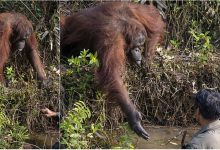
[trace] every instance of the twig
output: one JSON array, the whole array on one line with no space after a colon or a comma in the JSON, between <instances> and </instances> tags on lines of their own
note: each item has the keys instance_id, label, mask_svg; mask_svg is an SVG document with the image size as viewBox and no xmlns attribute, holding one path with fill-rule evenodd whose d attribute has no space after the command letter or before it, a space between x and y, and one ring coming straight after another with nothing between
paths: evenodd
<instances>
[{"instance_id":1,"label":"twig","mask_svg":"<svg viewBox=\"0 0 220 150\"><path fill-rule=\"evenodd\" d=\"M25 3L21 0L20 1L29 11L39 23L39 20L34 14L27 6L28 5L24 4Z\"/></svg>"},{"instance_id":2,"label":"twig","mask_svg":"<svg viewBox=\"0 0 220 150\"><path fill-rule=\"evenodd\" d=\"M25 142L21 142L24 144L28 144L35 147L35 148L40 149L42 149L40 147L34 144L29 143Z\"/></svg>"},{"instance_id":3,"label":"twig","mask_svg":"<svg viewBox=\"0 0 220 150\"><path fill-rule=\"evenodd\" d=\"M186 130L184 131L183 132L183 136L181 142L181 146L182 148L185 142L185 138L187 133L187 130Z\"/></svg>"},{"instance_id":4,"label":"twig","mask_svg":"<svg viewBox=\"0 0 220 150\"><path fill-rule=\"evenodd\" d=\"M179 133L167 141L168 142L164 144L166 145L171 142L171 141L175 139L183 133L184 133L185 130L181 130Z\"/></svg>"}]
</instances>

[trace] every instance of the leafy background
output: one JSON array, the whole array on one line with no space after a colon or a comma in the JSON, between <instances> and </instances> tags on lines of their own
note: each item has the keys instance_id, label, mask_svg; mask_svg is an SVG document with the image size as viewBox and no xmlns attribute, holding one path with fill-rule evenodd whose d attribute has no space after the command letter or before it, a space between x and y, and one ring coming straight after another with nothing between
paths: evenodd
<instances>
[{"instance_id":1,"label":"leafy background","mask_svg":"<svg viewBox=\"0 0 220 150\"><path fill-rule=\"evenodd\" d=\"M166 2L167 8L166 12L167 16L167 29L165 38L161 48L157 49L156 56L149 70L127 63L127 70L125 78L125 83L129 91L131 99L137 107L142 112L143 122L147 125L156 125L183 126L195 125L192 118L193 110L193 98L195 93L202 88L211 88L220 91L220 85L219 46L220 29L219 25L220 21L220 0L216 1L172 1ZM55 121L44 117L40 112L41 107L48 107L55 111L59 111L59 64L60 60L59 53L59 14L64 15L69 15L82 9L94 6L100 3L96 1L72 1L66 2L46 1L0 1L0 12L12 11L19 12L27 16L33 23L34 27L39 43L39 50L42 60L46 67L46 72L51 81L48 89L40 89L36 80L36 74L23 54L19 53L13 54L5 68L5 74L9 87L0 87L0 138L5 140L0 142L0 148L20 148L24 145L24 141L31 132L41 132L46 134L51 131L58 132ZM105 100L105 96L98 91L93 81L93 75L92 73L95 66L86 61L77 66L72 61L73 66L67 65L68 70L62 72L62 83L66 90L66 94L61 103L61 112L67 117L63 125L64 129L68 130L67 125L71 128L68 123L68 118L77 118L79 120L78 125L82 125L82 128L77 128L75 135L82 135L81 138L75 137L78 141L80 148L106 148L117 147L132 148L129 138L126 127L125 128L120 124L124 121L124 117L118 107L109 107ZM80 107L79 112L85 112L88 108L91 112L91 116L83 115L79 118L72 116L74 109ZM73 73L76 68L82 72ZM67 140L71 134L65 135ZM83 104L79 105L82 100L86 105ZM89 128L91 124L94 124L93 128Z\"/></svg>"},{"instance_id":2,"label":"leafy background","mask_svg":"<svg viewBox=\"0 0 220 150\"><path fill-rule=\"evenodd\" d=\"M131 63L127 63L127 69L124 82L129 91L130 98L139 110L141 110L145 125L155 125L178 126L184 127L189 126L194 126L195 124L192 116L194 112L194 97L196 92L204 88L209 88L220 92L220 72L219 59L220 49L219 34L220 29L219 25L220 21L220 1L166 1L167 9L165 12L167 17L167 28L164 41L161 46L157 48L156 55L148 70L143 67L138 67ZM68 116L63 125L63 131L67 130L65 137L66 142L69 147L76 148L112 148L116 147L125 148L132 148L133 145L129 142L129 137L126 130L117 130L118 128L122 129L122 124L125 120L123 114L115 104L111 104L106 100L105 95L101 95L94 84L94 78L91 73L93 70L93 66L89 66L89 62L85 64L83 60L84 56L83 50L81 54L78 58L73 58L70 60L67 72L63 72L61 80L63 85L68 91L64 101L68 101L68 107L63 109L64 113ZM85 1L76 1L72 2L60 2L60 15L68 15L84 9L98 5L101 2ZM82 126L83 132L79 128L73 132L69 133L71 126L67 127L70 122L68 118L75 117L71 110L76 108L83 112L88 109L83 107L78 108L78 102L83 101L92 113L92 117L89 117L81 122L79 117L76 124ZM103 136L98 136L94 133L92 139L97 139L93 141L85 135L92 133L87 127L92 123L99 123L102 125L96 133ZM77 139L78 147L71 147L73 142L68 138L73 136ZM88 115L83 115L83 119ZM86 60L89 60L89 55ZM81 137L76 136L81 134ZM100 143L97 145L97 140Z\"/></svg>"},{"instance_id":3,"label":"leafy background","mask_svg":"<svg viewBox=\"0 0 220 150\"><path fill-rule=\"evenodd\" d=\"M45 67L46 73L50 81L47 88L41 88L38 83L36 73L22 52L17 52L12 54L5 68L5 75L8 86L0 88L0 97L1 115L3 116L0 121L2 125L0 128L1 133L0 135L1 139L8 139L6 140L1 140L0 144L0 148L22 148L29 135L34 132L41 132L46 134L50 130L58 132L58 128L56 126L57 122L47 118L40 112L41 108L47 107L55 111L59 111L59 60L60 62L59 53L59 23L58 2L54 1L0 1L0 12L16 12L21 13L26 16L33 24L34 30L37 36L38 44L38 48L41 58Z\"/></svg>"}]
</instances>

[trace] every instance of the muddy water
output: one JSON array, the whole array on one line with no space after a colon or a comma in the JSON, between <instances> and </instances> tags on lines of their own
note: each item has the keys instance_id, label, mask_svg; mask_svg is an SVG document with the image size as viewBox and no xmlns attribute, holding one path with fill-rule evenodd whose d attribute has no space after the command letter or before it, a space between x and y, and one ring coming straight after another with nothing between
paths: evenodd
<instances>
[{"instance_id":1,"label":"muddy water","mask_svg":"<svg viewBox=\"0 0 220 150\"><path fill-rule=\"evenodd\" d=\"M137 138L136 145L135 143L135 148L140 149L177 149L181 148L181 141L183 136L182 132L183 130L187 130L186 138L185 139L185 143L186 143L190 140L192 136L199 128L197 127L184 128L176 127L164 127L156 126L152 126L150 127L146 127L147 130L150 135L150 140L148 141L144 140L141 138Z\"/></svg>"},{"instance_id":2,"label":"muddy water","mask_svg":"<svg viewBox=\"0 0 220 150\"><path fill-rule=\"evenodd\" d=\"M25 149L37 148L42 149L50 149L55 142L58 141L59 135L57 132L53 133L53 132L49 133L33 133L30 135L28 140L27 140L25 145L24 146Z\"/></svg>"},{"instance_id":3,"label":"muddy water","mask_svg":"<svg viewBox=\"0 0 220 150\"><path fill-rule=\"evenodd\" d=\"M189 141L194 133L200 128L196 127L192 127L186 128L174 127L154 126L146 126L145 129L147 129L147 130L150 135L150 140L147 141L134 135L134 144L136 149L177 149L181 148L181 143L182 137L183 135L181 131L186 130L187 130L186 139L185 137L185 142ZM60 134L56 133L34 133L30 135L30 138L24 148L29 148L27 149L35 148L39 148L50 149L52 145L56 142Z\"/></svg>"}]
</instances>

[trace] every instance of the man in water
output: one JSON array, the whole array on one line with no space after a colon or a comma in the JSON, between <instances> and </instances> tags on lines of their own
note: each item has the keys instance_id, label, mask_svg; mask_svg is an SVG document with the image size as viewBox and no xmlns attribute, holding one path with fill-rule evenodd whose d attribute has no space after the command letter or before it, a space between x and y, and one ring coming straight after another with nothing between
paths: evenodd
<instances>
[{"instance_id":1,"label":"man in water","mask_svg":"<svg viewBox=\"0 0 220 150\"><path fill-rule=\"evenodd\" d=\"M44 108L40 110L45 114L45 116L49 118L53 117L55 119L60 123L60 121L62 117L60 114L60 112L56 112L51 110L47 108ZM65 149L64 145L60 144L60 139L52 145L52 149Z\"/></svg>"},{"instance_id":2,"label":"man in water","mask_svg":"<svg viewBox=\"0 0 220 150\"><path fill-rule=\"evenodd\" d=\"M187 144L183 146L183 148L188 149L220 149L220 99L220 93L211 90L205 89L203 89L196 94L196 98L195 103L196 109L194 117L195 117L196 121L200 124L201 128L197 133L193 135L192 140Z\"/></svg>"}]
</instances>

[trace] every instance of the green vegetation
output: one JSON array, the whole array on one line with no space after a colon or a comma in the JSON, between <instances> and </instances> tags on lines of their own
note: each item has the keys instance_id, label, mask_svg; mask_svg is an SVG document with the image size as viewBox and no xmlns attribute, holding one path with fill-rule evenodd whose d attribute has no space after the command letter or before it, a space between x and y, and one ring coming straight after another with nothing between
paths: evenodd
<instances>
[{"instance_id":1,"label":"green vegetation","mask_svg":"<svg viewBox=\"0 0 220 150\"><path fill-rule=\"evenodd\" d=\"M61 129L64 130L63 140L62 143L66 145L68 149L74 148L78 149L85 148L89 148L90 143L88 142L94 137L94 133L96 133L99 128L100 128L98 124L93 124L93 123L89 125L84 124L85 121L91 117L91 112L88 107L87 107L83 101L79 101L74 104L75 106L73 110L69 112L68 116L65 119L61 125Z\"/></svg>"},{"instance_id":2,"label":"green vegetation","mask_svg":"<svg viewBox=\"0 0 220 150\"><path fill-rule=\"evenodd\" d=\"M68 110L64 111L67 115L64 119L60 126L63 131L62 143L66 145L68 149L69 148L85 149L90 148L133 148L131 137L127 134L131 132L127 124L119 127L119 129L113 132L112 130L108 131L109 130L105 127L107 118L106 113L106 107L110 107L105 105L105 96L96 90L93 72L99 65L96 54L94 55L88 52L88 50L82 50L79 57L69 59L66 72L63 72L62 79L62 83L67 91L66 96L67 98L63 100L68 102Z\"/></svg>"},{"instance_id":3,"label":"green vegetation","mask_svg":"<svg viewBox=\"0 0 220 150\"><path fill-rule=\"evenodd\" d=\"M6 97L4 93L1 93L4 91L2 87L0 87L0 124L0 149L9 149L22 148L24 140L26 140L28 137L28 132L27 128L21 125L15 120L13 120L8 117L7 116L5 110L6 106L4 104L4 100Z\"/></svg>"},{"instance_id":4,"label":"green vegetation","mask_svg":"<svg viewBox=\"0 0 220 150\"><path fill-rule=\"evenodd\" d=\"M41 108L47 107L58 111L59 105L59 75L56 71L60 60L59 55L59 16L57 12L58 6L58 2L54 1L47 2L31 1L19 1L0 1L0 12L10 12L12 11L20 13L26 16L32 22L38 41L38 49L42 60L45 66L46 73L50 80L47 88L40 88L36 74L26 57L23 51L12 52L9 60L4 69L4 74L6 83L6 87L0 87L0 148L4 149L7 148L15 148L13 149L22 148L26 144L26 140L30 137L30 133L37 132L47 133L45 131L49 129L55 131L59 129L54 128L55 123L50 120L40 113ZM42 144L40 147L43 148Z\"/></svg>"},{"instance_id":5,"label":"green vegetation","mask_svg":"<svg viewBox=\"0 0 220 150\"><path fill-rule=\"evenodd\" d=\"M143 114L143 120L149 124L189 126L193 121L191 116L193 112L193 94L202 88L214 88L220 91L220 67L219 63L220 59L220 37L220 1L175 1L167 3L168 9L165 11L168 17L167 22L167 30L163 45L167 46L157 50L155 58L148 71L143 67L138 67L127 64L127 73L125 77L125 82L129 91L129 96ZM40 55L45 65L46 72L51 81L48 88L40 89L36 79L36 75L24 54L20 52L12 54L9 62L5 68L5 76L8 87L0 87L0 148L22 148L28 136L31 132L44 132L48 130L57 130L53 121L43 116L40 112L41 107L48 107L55 111L59 111L59 75L57 67L60 62L59 51L59 24L58 3L54 1L47 2L29 1L0 1L0 8L1 12L14 10L25 15L33 22L34 28L38 38ZM110 112L106 103L105 96L96 89L94 73L99 65L95 54L91 54L85 49L79 57L70 59L66 66L67 70L62 72L62 83L65 89L65 96L60 103L61 112L65 116L61 126L64 133L62 142L69 148L135 148L134 139L127 124L122 122L124 117L119 108L112 108ZM65 14L67 11L72 13L81 9L91 7L99 3L96 1L74 1L70 2L60 2L60 14Z\"/></svg>"},{"instance_id":6,"label":"green vegetation","mask_svg":"<svg viewBox=\"0 0 220 150\"><path fill-rule=\"evenodd\" d=\"M168 17L167 24L167 32L165 37L165 41L167 48L162 47L157 49L156 56L150 68L147 72L140 68L136 68L132 66L128 66L128 72L126 80L131 93L131 96L145 115L144 118L153 124L168 125L174 125L187 126L193 123L193 119L191 116L193 112L193 95L199 90L203 88L212 88L220 90L220 86L219 45L219 30L220 32L219 23L219 2L215 1L181 1L177 2L171 2L167 3L168 9L165 11Z\"/></svg>"},{"instance_id":7,"label":"green vegetation","mask_svg":"<svg viewBox=\"0 0 220 150\"><path fill-rule=\"evenodd\" d=\"M129 90L130 97L141 111L143 115L143 120L151 124L175 126L190 126L193 122L192 113L194 112L193 107L193 95L199 90L203 88L213 88L220 90L220 78L219 53L220 41L219 13L220 5L219 1L177 1L175 2L167 2L168 9L166 10L167 18L167 30L163 45L166 45L167 47L158 48L155 57L148 70L143 67L139 67L128 64L124 82ZM81 144L80 148L131 148L136 147L134 143L127 125L123 126L123 117L121 111L116 108L112 108L112 111L107 111L107 105L105 101L105 95L100 94L94 84L94 78L93 73L98 63L89 67L90 58L87 52L82 51L80 57L71 59L69 62L72 66L65 66L69 68L62 76L62 82L67 90L67 100L68 106L64 110L64 114L68 114L66 122L76 114L72 112L76 108L83 112L89 108L92 115L81 117L75 116L81 124L80 128L75 129L75 133L82 136L76 143ZM96 5L99 2L82 2L77 1L73 2L69 2L68 5L62 4L61 11L67 9L72 12ZM92 123L96 124L100 122L101 126L97 132L92 132L91 127ZM73 105L79 102L83 101L82 107L79 108ZM70 139L70 133L66 132L65 139ZM91 139L85 135L90 134L91 132L93 136ZM72 127L62 127L64 131ZM102 120L97 119L101 116Z\"/></svg>"}]
</instances>

